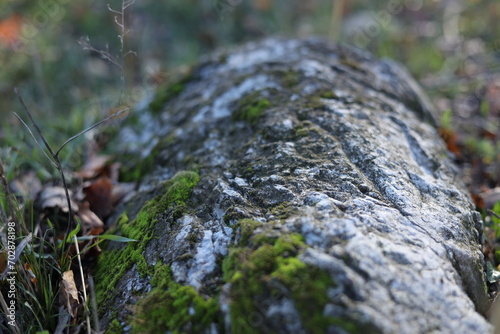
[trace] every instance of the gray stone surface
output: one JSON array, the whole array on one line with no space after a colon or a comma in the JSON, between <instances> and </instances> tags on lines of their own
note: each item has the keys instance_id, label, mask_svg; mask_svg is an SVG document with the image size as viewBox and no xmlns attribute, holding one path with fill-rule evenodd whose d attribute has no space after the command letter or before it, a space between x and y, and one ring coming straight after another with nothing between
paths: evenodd
<instances>
[{"instance_id":1,"label":"gray stone surface","mask_svg":"<svg viewBox=\"0 0 500 334\"><path fill-rule=\"evenodd\" d=\"M144 201L144 194L158 193L158 185L179 171L197 169L201 179L192 192L187 211L179 218L170 209L159 215L154 229L155 237L147 245L144 256L150 265L159 261L170 266L175 282L193 287L201 296L218 298L219 314L205 332L347 333L355 332L408 333L487 333L492 329L482 315L488 307L481 250L482 224L434 126L431 107L412 78L396 63L374 59L362 51L330 44L317 39L301 40L268 39L209 56L193 69L181 92L165 102L162 112L152 115L146 107L137 111L139 123L124 129L120 141L124 148L138 157L155 154L154 169L145 176L134 199L122 205L117 215L126 209L132 218ZM267 237L271 245L280 235L302 235L304 244L294 257L309 270L326 273L334 283L324 289L324 301L312 306L320 297L311 296L311 310L320 305L317 316L327 322L313 327L297 291L273 276L259 278L261 293L248 296L255 308L245 319L236 319L239 300L231 280L223 279L221 263L233 249L256 251L259 242L257 237ZM104 312L104 326L116 315L121 322L130 323L130 308L125 312L123 305L133 303L152 288L147 277L140 277L135 265L118 281L112 298L118 312ZM245 217L258 222L250 237L245 236L239 221ZM252 109L262 111L258 117L242 116L241 111ZM281 294L273 294L278 283ZM180 331L189 331L189 322Z\"/></svg>"}]
</instances>

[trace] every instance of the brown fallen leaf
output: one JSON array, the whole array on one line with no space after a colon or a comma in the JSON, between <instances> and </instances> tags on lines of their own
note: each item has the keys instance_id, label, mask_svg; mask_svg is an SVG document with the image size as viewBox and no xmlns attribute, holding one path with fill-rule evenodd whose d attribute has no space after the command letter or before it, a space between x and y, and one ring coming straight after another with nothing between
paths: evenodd
<instances>
[{"instance_id":1,"label":"brown fallen leaf","mask_svg":"<svg viewBox=\"0 0 500 334\"><path fill-rule=\"evenodd\" d=\"M75 173L82 178L89 179L97 177L102 175L103 168L104 170L107 164L112 157L105 155L92 155L86 162L81 171Z\"/></svg>"},{"instance_id":2,"label":"brown fallen leaf","mask_svg":"<svg viewBox=\"0 0 500 334\"><path fill-rule=\"evenodd\" d=\"M83 193L85 194L85 199L90 203L90 208L99 218L103 219L108 216L111 212L113 208L112 201L113 203L112 195L112 191L113 185L111 181L108 177L101 177L96 180L88 183L83 189Z\"/></svg>"},{"instance_id":3,"label":"brown fallen leaf","mask_svg":"<svg viewBox=\"0 0 500 334\"><path fill-rule=\"evenodd\" d=\"M457 134L453 131L449 129L443 128L439 128L438 130L441 137L445 142L449 151L453 153L458 157L461 157L461 151L458 144L458 138Z\"/></svg>"},{"instance_id":4,"label":"brown fallen leaf","mask_svg":"<svg viewBox=\"0 0 500 334\"><path fill-rule=\"evenodd\" d=\"M36 275L35 275L31 269L31 266L27 263L25 263L24 266L25 273L29 276L31 282L36 286L38 282Z\"/></svg>"},{"instance_id":5,"label":"brown fallen leaf","mask_svg":"<svg viewBox=\"0 0 500 334\"><path fill-rule=\"evenodd\" d=\"M500 78L498 77L492 80L487 87L486 96L487 100L489 104L489 109L490 113L497 115L500 113Z\"/></svg>"},{"instance_id":6,"label":"brown fallen leaf","mask_svg":"<svg viewBox=\"0 0 500 334\"><path fill-rule=\"evenodd\" d=\"M63 273L62 277L61 286L61 292L59 300L60 304L65 306L68 311L72 317L76 317L78 312L79 304L78 293L74 279L74 275L72 269Z\"/></svg>"},{"instance_id":7,"label":"brown fallen leaf","mask_svg":"<svg viewBox=\"0 0 500 334\"><path fill-rule=\"evenodd\" d=\"M500 187L495 187L497 188L489 189L479 194L479 196L483 199L484 203L484 208L488 209L492 209L495 203L499 201L500 201Z\"/></svg>"},{"instance_id":8,"label":"brown fallen leaf","mask_svg":"<svg viewBox=\"0 0 500 334\"><path fill-rule=\"evenodd\" d=\"M82 224L82 235L89 235L91 231L95 231L99 230L103 232L104 224L102 221L94 212L90 210L89 204L88 202L84 202L80 204L80 208L78 212L78 216L80 217Z\"/></svg>"}]
</instances>

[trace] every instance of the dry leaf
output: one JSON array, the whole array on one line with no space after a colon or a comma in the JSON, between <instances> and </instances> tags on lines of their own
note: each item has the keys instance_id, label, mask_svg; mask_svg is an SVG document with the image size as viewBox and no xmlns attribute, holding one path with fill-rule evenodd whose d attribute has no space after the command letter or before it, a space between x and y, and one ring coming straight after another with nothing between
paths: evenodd
<instances>
[{"instance_id":1,"label":"dry leaf","mask_svg":"<svg viewBox=\"0 0 500 334\"><path fill-rule=\"evenodd\" d=\"M489 189L486 191L479 194L479 196L483 199L484 203L482 207L480 208L492 209L494 205L496 202L500 201L500 187L495 187L497 188Z\"/></svg>"},{"instance_id":2,"label":"dry leaf","mask_svg":"<svg viewBox=\"0 0 500 334\"><path fill-rule=\"evenodd\" d=\"M490 82L487 88L487 92L486 96L489 103L489 105L490 113L494 114L498 114L500 111L500 78L496 78Z\"/></svg>"},{"instance_id":3,"label":"dry leaf","mask_svg":"<svg viewBox=\"0 0 500 334\"><path fill-rule=\"evenodd\" d=\"M458 157L462 156L461 155L461 151L458 145L458 138L457 134L453 131L445 128L439 128L438 130L441 137L445 142L449 151L453 153Z\"/></svg>"},{"instance_id":4,"label":"dry leaf","mask_svg":"<svg viewBox=\"0 0 500 334\"><path fill-rule=\"evenodd\" d=\"M111 180L107 177L101 177L94 181L87 186L82 189L85 195L85 199L89 202L90 208L98 217L102 219L108 216L111 212L113 208L112 203L113 202L112 195L112 190L113 186Z\"/></svg>"},{"instance_id":5,"label":"dry leaf","mask_svg":"<svg viewBox=\"0 0 500 334\"><path fill-rule=\"evenodd\" d=\"M24 269L26 273L30 278L30 280L35 286L38 282L37 279L35 275L31 269L30 265L27 263L24 264Z\"/></svg>"},{"instance_id":6,"label":"dry leaf","mask_svg":"<svg viewBox=\"0 0 500 334\"><path fill-rule=\"evenodd\" d=\"M107 164L110 159L110 156L104 155L92 155L86 162L81 171L76 174L84 178L89 179L98 176L102 175L103 169L105 169Z\"/></svg>"},{"instance_id":7,"label":"dry leaf","mask_svg":"<svg viewBox=\"0 0 500 334\"><path fill-rule=\"evenodd\" d=\"M73 318L77 315L79 302L78 293L74 279L74 275L72 269L63 273L61 284L60 304L65 306Z\"/></svg>"},{"instance_id":8,"label":"dry leaf","mask_svg":"<svg viewBox=\"0 0 500 334\"><path fill-rule=\"evenodd\" d=\"M42 190L42 184L36 173L33 171L29 171L22 174L20 177L13 180L10 185L14 193L20 194L24 197L33 198Z\"/></svg>"},{"instance_id":9,"label":"dry leaf","mask_svg":"<svg viewBox=\"0 0 500 334\"><path fill-rule=\"evenodd\" d=\"M80 205L80 209L78 215L82 222L82 235L89 235L89 231L96 230L101 230L104 228L104 224L100 218L92 211L90 210L88 202L85 202Z\"/></svg>"},{"instance_id":10,"label":"dry leaf","mask_svg":"<svg viewBox=\"0 0 500 334\"><path fill-rule=\"evenodd\" d=\"M47 187L40 191L38 195L37 202L41 209L52 208L59 208L62 212L67 213L69 212L65 191L63 187ZM71 200L71 205L74 212L78 211L78 205ZM69 193L71 197L71 192L69 192Z\"/></svg>"}]
</instances>

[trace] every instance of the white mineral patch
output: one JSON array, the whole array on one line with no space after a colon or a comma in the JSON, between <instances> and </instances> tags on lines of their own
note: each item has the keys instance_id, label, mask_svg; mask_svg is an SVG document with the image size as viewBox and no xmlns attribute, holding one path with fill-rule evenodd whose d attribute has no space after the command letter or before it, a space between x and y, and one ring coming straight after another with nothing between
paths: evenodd
<instances>
[{"instance_id":1,"label":"white mineral patch","mask_svg":"<svg viewBox=\"0 0 500 334\"><path fill-rule=\"evenodd\" d=\"M257 48L252 50L250 47L242 52L233 54L228 57L227 62L227 66L231 68L240 70L248 67L252 67L260 63L268 62L268 61L287 56L290 57L290 48L293 48L296 43L295 41L290 41L286 43L275 43L275 41L270 40L265 46L264 48Z\"/></svg>"},{"instance_id":2,"label":"white mineral patch","mask_svg":"<svg viewBox=\"0 0 500 334\"><path fill-rule=\"evenodd\" d=\"M245 187L248 186L248 183L243 179L239 177L236 177L234 180L234 181L237 185L241 187Z\"/></svg>"},{"instance_id":3,"label":"white mineral patch","mask_svg":"<svg viewBox=\"0 0 500 334\"><path fill-rule=\"evenodd\" d=\"M305 76L320 78L333 81L336 76L330 67L323 64L315 60L307 59L301 61L299 65L301 69Z\"/></svg>"},{"instance_id":4,"label":"white mineral patch","mask_svg":"<svg viewBox=\"0 0 500 334\"><path fill-rule=\"evenodd\" d=\"M194 117L193 120L198 123L203 121L203 119L206 119L209 112L211 110L209 106L203 106Z\"/></svg>"},{"instance_id":5,"label":"white mineral patch","mask_svg":"<svg viewBox=\"0 0 500 334\"><path fill-rule=\"evenodd\" d=\"M245 200L241 195L241 194L231 187L230 188L229 184L221 179L220 178L218 183L217 188L219 188L223 194L229 196L229 197L241 202L241 201L245 202Z\"/></svg>"},{"instance_id":6,"label":"white mineral patch","mask_svg":"<svg viewBox=\"0 0 500 334\"><path fill-rule=\"evenodd\" d=\"M204 231L202 241L198 244L192 266L188 269L187 282L196 289L200 288L206 276L212 274L216 267L216 260L217 256L221 255L223 256L227 254L227 248L231 240L232 229L224 225L219 221L209 221L203 225L208 226L212 229Z\"/></svg>"},{"instance_id":7,"label":"white mineral patch","mask_svg":"<svg viewBox=\"0 0 500 334\"><path fill-rule=\"evenodd\" d=\"M202 281L205 276L213 272L215 268L215 260L214 247L212 239L213 231L204 231L204 235L201 243L197 248L193 266L189 269L188 274L188 283L197 289L201 287Z\"/></svg>"},{"instance_id":8,"label":"white mineral patch","mask_svg":"<svg viewBox=\"0 0 500 334\"><path fill-rule=\"evenodd\" d=\"M193 217L189 215L185 215L177 220L177 224L182 225L181 231L176 235L176 241L181 241L186 240L186 239L192 228L192 224L194 220L194 218Z\"/></svg>"},{"instance_id":9,"label":"white mineral patch","mask_svg":"<svg viewBox=\"0 0 500 334\"><path fill-rule=\"evenodd\" d=\"M231 114L229 107L231 103L235 102L243 96L249 92L261 90L267 88L278 87L268 76L262 74L258 74L260 75L251 76L235 87L227 91L216 99L215 100L212 107L212 113L214 118L218 119L230 116Z\"/></svg>"},{"instance_id":10,"label":"white mineral patch","mask_svg":"<svg viewBox=\"0 0 500 334\"><path fill-rule=\"evenodd\" d=\"M283 126L287 129L289 130L293 129L293 123L291 119L286 119L282 121Z\"/></svg>"}]
</instances>

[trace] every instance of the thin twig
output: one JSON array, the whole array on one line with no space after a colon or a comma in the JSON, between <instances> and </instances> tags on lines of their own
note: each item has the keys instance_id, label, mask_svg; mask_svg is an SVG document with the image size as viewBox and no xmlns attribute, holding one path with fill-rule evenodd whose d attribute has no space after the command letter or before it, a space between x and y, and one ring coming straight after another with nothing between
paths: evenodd
<instances>
[{"instance_id":1,"label":"thin twig","mask_svg":"<svg viewBox=\"0 0 500 334\"><path fill-rule=\"evenodd\" d=\"M124 112L129 110L129 108L126 108L116 112L102 120L98 122L86 129L73 136L64 142L61 146L56 152L56 157L64 147L73 140L91 130L105 122L124 113Z\"/></svg>"},{"instance_id":2,"label":"thin twig","mask_svg":"<svg viewBox=\"0 0 500 334\"><path fill-rule=\"evenodd\" d=\"M487 212L497 218L500 219L500 215L499 215L490 209L487 209Z\"/></svg>"},{"instance_id":3,"label":"thin twig","mask_svg":"<svg viewBox=\"0 0 500 334\"><path fill-rule=\"evenodd\" d=\"M89 41L82 38L78 42L83 48L85 50L92 51L98 53L103 59L108 61L119 68L121 72L122 66L117 59L113 56L108 51L97 49L92 46Z\"/></svg>"},{"instance_id":4,"label":"thin twig","mask_svg":"<svg viewBox=\"0 0 500 334\"><path fill-rule=\"evenodd\" d=\"M86 312L87 329L88 333L89 334L91 334L91 328L87 302L88 298L87 297L85 281L83 271L83 265L82 267L80 252L78 243L76 235L73 236L74 242L77 254L78 263L80 271L81 278L83 290L84 301L85 305L84 308Z\"/></svg>"},{"instance_id":5,"label":"thin twig","mask_svg":"<svg viewBox=\"0 0 500 334\"><path fill-rule=\"evenodd\" d=\"M120 75L121 85L120 94L118 99L117 106L119 106L122 104L122 100L125 87L124 62L125 57L129 54L134 52L129 51L125 53L124 51L125 37L130 30L126 29L125 14L126 9L135 3L135 0L130 0L126 1L122 0L121 10L116 10L112 9L108 3L108 9L113 13L118 14L114 18L115 23L120 27L121 33L118 37L120 43L120 47L121 61L120 59L121 66L119 66L121 74Z\"/></svg>"},{"instance_id":6,"label":"thin twig","mask_svg":"<svg viewBox=\"0 0 500 334\"><path fill-rule=\"evenodd\" d=\"M48 155L42 147L41 145L36 138L31 130L31 129L24 121L15 111L14 114L17 118L18 118L28 131L41 151L53 166L57 168L57 166Z\"/></svg>"},{"instance_id":7,"label":"thin twig","mask_svg":"<svg viewBox=\"0 0 500 334\"><path fill-rule=\"evenodd\" d=\"M42 133L38 126L35 122L24 101L17 87L14 90L19 99L21 104L22 104L23 108L27 114L32 124L41 138L44 144L48 150L51 155L54 156L54 154L50 146L47 142L42 134Z\"/></svg>"}]
</instances>

